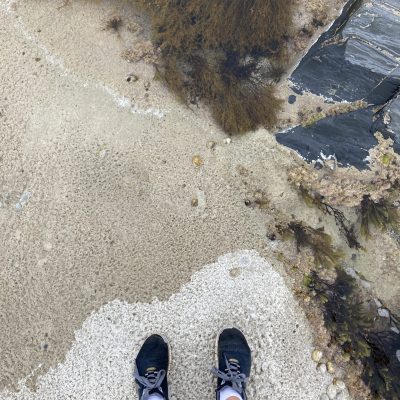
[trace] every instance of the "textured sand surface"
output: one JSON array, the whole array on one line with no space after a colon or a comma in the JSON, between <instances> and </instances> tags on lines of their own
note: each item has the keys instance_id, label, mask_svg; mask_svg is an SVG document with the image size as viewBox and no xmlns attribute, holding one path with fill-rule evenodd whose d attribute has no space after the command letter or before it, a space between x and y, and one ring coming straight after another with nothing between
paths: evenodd
<instances>
[{"instance_id":1,"label":"textured sand surface","mask_svg":"<svg viewBox=\"0 0 400 400\"><path fill-rule=\"evenodd\" d=\"M237 183L236 166L244 154L239 142L228 145L223 142L224 135L209 121L181 105L155 80L147 93L143 85L154 71L147 65L133 66L121 59L120 54L126 45L123 33L119 34L103 30L104 22L114 8L114 3L73 2L64 8L61 1L30 1L18 2L1 0L0 5L1 67L0 80L1 181L0 298L0 386L15 386L17 380L35 372L31 381L61 360L69 348L75 331L92 311L117 298L129 301L148 301L154 296L167 298L189 280L193 272L226 252L242 248L263 249L266 234L263 221L244 205L245 189ZM245 158L269 152L275 145L273 139L265 137ZM196 153L202 157L204 164L200 169L193 166L192 158ZM127 73L139 74L139 81L134 84L126 81ZM218 142L214 150L207 149L209 139ZM198 198L198 207L191 207L191 198Z\"/></svg>"},{"instance_id":2,"label":"textured sand surface","mask_svg":"<svg viewBox=\"0 0 400 400\"><path fill-rule=\"evenodd\" d=\"M133 358L145 337L154 332L164 332L172 347L172 362L170 378L171 399L212 399L215 384L209 371L214 362L214 349L216 334L225 327L236 326L243 330L253 351L253 371L249 386L249 397L254 400L270 398L285 400L318 400L332 379L328 373L318 373L310 356L312 349L312 338L306 321L281 276L263 259L255 252L241 251L220 257L216 263L207 266L194 274L190 282L168 300L130 304L116 300L104 306L88 318L76 333L75 340L63 363L39 378L37 393L32 393L22 385L18 394L0 394L1 400L78 399L96 400L132 399L136 397L132 380Z\"/></svg>"}]
</instances>

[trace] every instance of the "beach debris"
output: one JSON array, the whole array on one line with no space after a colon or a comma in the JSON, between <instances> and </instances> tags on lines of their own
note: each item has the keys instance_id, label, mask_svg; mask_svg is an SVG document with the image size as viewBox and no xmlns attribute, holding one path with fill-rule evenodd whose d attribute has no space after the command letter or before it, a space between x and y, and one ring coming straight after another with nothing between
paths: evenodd
<instances>
[{"instance_id":1,"label":"beach debris","mask_svg":"<svg viewBox=\"0 0 400 400\"><path fill-rule=\"evenodd\" d=\"M193 207L197 207L198 205L198 199L196 198L192 198L191 201L191 206Z\"/></svg>"},{"instance_id":2,"label":"beach debris","mask_svg":"<svg viewBox=\"0 0 400 400\"><path fill-rule=\"evenodd\" d=\"M127 82L136 82L140 79L139 78L136 74L132 73L128 74L128 75L126 79Z\"/></svg>"},{"instance_id":3,"label":"beach debris","mask_svg":"<svg viewBox=\"0 0 400 400\"><path fill-rule=\"evenodd\" d=\"M32 193L28 191L25 192L24 191L19 200L15 205L15 207L17 211L21 211L23 207L27 204L32 195Z\"/></svg>"},{"instance_id":4,"label":"beach debris","mask_svg":"<svg viewBox=\"0 0 400 400\"><path fill-rule=\"evenodd\" d=\"M192 162L195 167L199 167L203 165L203 161L201 157L198 155L194 155L192 158Z\"/></svg>"},{"instance_id":5,"label":"beach debris","mask_svg":"<svg viewBox=\"0 0 400 400\"><path fill-rule=\"evenodd\" d=\"M137 41L133 47L129 47L122 51L121 56L123 59L130 63L135 63L141 61L143 61L149 64L157 62L157 52L154 46L150 41L146 40Z\"/></svg>"},{"instance_id":6,"label":"beach debris","mask_svg":"<svg viewBox=\"0 0 400 400\"><path fill-rule=\"evenodd\" d=\"M216 147L216 143L215 141L211 141L211 140L207 142L207 148L212 150Z\"/></svg>"}]
</instances>

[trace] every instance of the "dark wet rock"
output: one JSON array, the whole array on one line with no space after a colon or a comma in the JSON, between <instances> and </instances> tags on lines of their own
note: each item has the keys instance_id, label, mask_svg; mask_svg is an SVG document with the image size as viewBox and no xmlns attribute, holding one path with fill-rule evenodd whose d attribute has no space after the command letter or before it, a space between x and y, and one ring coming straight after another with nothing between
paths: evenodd
<instances>
[{"instance_id":1,"label":"dark wet rock","mask_svg":"<svg viewBox=\"0 0 400 400\"><path fill-rule=\"evenodd\" d=\"M382 104L392 97L400 85L400 2L396 0L376 0L368 1L350 0L339 17L327 32L323 34L300 63L291 78L298 90L311 92L318 95L322 95L335 101L354 101L362 99L371 104Z\"/></svg>"},{"instance_id":2,"label":"dark wet rock","mask_svg":"<svg viewBox=\"0 0 400 400\"><path fill-rule=\"evenodd\" d=\"M400 153L400 93L395 98L388 103L382 110L379 116L374 125L374 130L378 130L383 134L385 138L390 137L394 142L393 147L396 152Z\"/></svg>"},{"instance_id":3,"label":"dark wet rock","mask_svg":"<svg viewBox=\"0 0 400 400\"><path fill-rule=\"evenodd\" d=\"M324 166L322 162L318 161L316 163L315 161L314 168L317 170L321 170L323 167Z\"/></svg>"},{"instance_id":4,"label":"dark wet rock","mask_svg":"<svg viewBox=\"0 0 400 400\"><path fill-rule=\"evenodd\" d=\"M302 157L309 162L316 160L323 160L325 157L334 156L340 165L345 166L352 165L360 169L367 168L367 162L368 150L378 143L372 130L374 112L371 106L369 108L358 110L344 114L328 117L320 120L310 126L298 126L277 135L278 142L299 152Z\"/></svg>"},{"instance_id":5,"label":"dark wet rock","mask_svg":"<svg viewBox=\"0 0 400 400\"><path fill-rule=\"evenodd\" d=\"M294 95L290 95L288 98L288 103L290 104L294 104L296 101L297 97Z\"/></svg>"},{"instance_id":6,"label":"dark wet rock","mask_svg":"<svg viewBox=\"0 0 400 400\"><path fill-rule=\"evenodd\" d=\"M368 151L377 144L374 132L381 131L385 138L390 137L394 142L394 151L400 152L400 0L349 0L342 13L327 32L323 34L302 60L291 77L297 92L308 91L325 97L327 101L352 101L365 100L370 106L366 108L322 119L310 126L298 126L277 135L278 142L295 150L309 162L333 155L341 166L351 165L361 169L368 168Z\"/></svg>"},{"instance_id":7,"label":"dark wet rock","mask_svg":"<svg viewBox=\"0 0 400 400\"><path fill-rule=\"evenodd\" d=\"M306 161L310 162L334 155L339 165L346 166L352 165L359 169L364 169L368 167L368 151L378 143L374 135L378 131L382 133L385 138L391 138L393 142L393 149L400 154L400 90L398 95L388 102L380 111L371 106L365 109L358 110L343 114L322 119L310 126L297 126L285 132L279 133L276 138L278 142L297 151Z\"/></svg>"}]
</instances>

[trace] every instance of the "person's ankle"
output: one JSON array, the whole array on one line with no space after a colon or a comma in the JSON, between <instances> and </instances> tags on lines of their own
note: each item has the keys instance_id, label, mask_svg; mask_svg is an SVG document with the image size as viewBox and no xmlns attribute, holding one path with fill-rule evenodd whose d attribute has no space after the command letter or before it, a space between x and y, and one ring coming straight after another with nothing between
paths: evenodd
<instances>
[{"instance_id":1,"label":"person's ankle","mask_svg":"<svg viewBox=\"0 0 400 400\"><path fill-rule=\"evenodd\" d=\"M225 385L219 392L219 399L222 400L243 400L243 397L235 390L230 386L229 385Z\"/></svg>"},{"instance_id":2,"label":"person's ankle","mask_svg":"<svg viewBox=\"0 0 400 400\"><path fill-rule=\"evenodd\" d=\"M152 395L151 393L148 399L149 400L165 400L165 399L161 394L157 393L153 393Z\"/></svg>"}]
</instances>

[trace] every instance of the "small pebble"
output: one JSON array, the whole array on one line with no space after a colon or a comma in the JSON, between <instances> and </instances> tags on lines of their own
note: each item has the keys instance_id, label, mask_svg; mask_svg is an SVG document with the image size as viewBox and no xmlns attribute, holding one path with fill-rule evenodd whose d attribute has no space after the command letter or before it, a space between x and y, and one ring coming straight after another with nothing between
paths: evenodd
<instances>
[{"instance_id":1,"label":"small pebble","mask_svg":"<svg viewBox=\"0 0 400 400\"><path fill-rule=\"evenodd\" d=\"M312 353L311 358L312 356L312 360L318 363L321 359L323 355L322 351L321 351L317 349L315 349Z\"/></svg>"},{"instance_id":2,"label":"small pebble","mask_svg":"<svg viewBox=\"0 0 400 400\"><path fill-rule=\"evenodd\" d=\"M198 199L196 198L192 198L191 202L191 206L193 207L197 207L198 205Z\"/></svg>"},{"instance_id":3,"label":"small pebble","mask_svg":"<svg viewBox=\"0 0 400 400\"><path fill-rule=\"evenodd\" d=\"M345 392L339 392L336 397L335 400L345 400L346 398L346 396Z\"/></svg>"},{"instance_id":4,"label":"small pebble","mask_svg":"<svg viewBox=\"0 0 400 400\"><path fill-rule=\"evenodd\" d=\"M374 301L377 307L379 308L383 306L383 305L378 299L374 298Z\"/></svg>"},{"instance_id":5,"label":"small pebble","mask_svg":"<svg viewBox=\"0 0 400 400\"><path fill-rule=\"evenodd\" d=\"M44 250L49 251L52 249L52 244L49 242L45 242L43 245Z\"/></svg>"},{"instance_id":6,"label":"small pebble","mask_svg":"<svg viewBox=\"0 0 400 400\"><path fill-rule=\"evenodd\" d=\"M239 268L235 267L237 268L232 268L229 272L230 276L234 278L238 277L239 276L241 272L240 268Z\"/></svg>"},{"instance_id":7,"label":"small pebble","mask_svg":"<svg viewBox=\"0 0 400 400\"><path fill-rule=\"evenodd\" d=\"M231 138L228 138L224 139L224 141L225 144L229 144L233 141L232 140Z\"/></svg>"},{"instance_id":8,"label":"small pebble","mask_svg":"<svg viewBox=\"0 0 400 400\"><path fill-rule=\"evenodd\" d=\"M306 296L304 299L304 302L308 304L308 302L309 304L311 300L310 296Z\"/></svg>"},{"instance_id":9,"label":"small pebble","mask_svg":"<svg viewBox=\"0 0 400 400\"><path fill-rule=\"evenodd\" d=\"M379 308L378 311L379 316L383 317L384 318L390 318L390 314L388 310L383 308Z\"/></svg>"},{"instance_id":10,"label":"small pebble","mask_svg":"<svg viewBox=\"0 0 400 400\"><path fill-rule=\"evenodd\" d=\"M39 345L39 349L42 351L47 351L48 347L48 343L44 342L43 342Z\"/></svg>"},{"instance_id":11,"label":"small pebble","mask_svg":"<svg viewBox=\"0 0 400 400\"><path fill-rule=\"evenodd\" d=\"M320 398L320 400L329 400L329 398L327 394L322 394Z\"/></svg>"},{"instance_id":12,"label":"small pebble","mask_svg":"<svg viewBox=\"0 0 400 400\"><path fill-rule=\"evenodd\" d=\"M334 383L340 391L343 391L346 387L345 383L342 380L338 379L334 379Z\"/></svg>"},{"instance_id":13,"label":"small pebble","mask_svg":"<svg viewBox=\"0 0 400 400\"><path fill-rule=\"evenodd\" d=\"M317 161L316 163L315 161L314 167L315 169L320 170L323 168L323 164L321 162Z\"/></svg>"},{"instance_id":14,"label":"small pebble","mask_svg":"<svg viewBox=\"0 0 400 400\"><path fill-rule=\"evenodd\" d=\"M326 373L327 372L327 368L325 364L323 363L319 364L318 363L317 370L322 373Z\"/></svg>"},{"instance_id":15,"label":"small pebble","mask_svg":"<svg viewBox=\"0 0 400 400\"><path fill-rule=\"evenodd\" d=\"M128 83L129 82L136 82L140 79L139 78L137 75L133 74L129 74L126 79Z\"/></svg>"},{"instance_id":16,"label":"small pebble","mask_svg":"<svg viewBox=\"0 0 400 400\"><path fill-rule=\"evenodd\" d=\"M332 400L336 398L337 393L338 393L336 385L330 384L327 389L327 394L329 398L330 399Z\"/></svg>"},{"instance_id":17,"label":"small pebble","mask_svg":"<svg viewBox=\"0 0 400 400\"><path fill-rule=\"evenodd\" d=\"M196 155L192 157L192 162L194 166L199 167L203 165L203 161L201 157L198 155Z\"/></svg>"},{"instance_id":18,"label":"small pebble","mask_svg":"<svg viewBox=\"0 0 400 400\"><path fill-rule=\"evenodd\" d=\"M152 84L148 81L147 80L144 84L144 87L146 91L148 91L151 85Z\"/></svg>"},{"instance_id":19,"label":"small pebble","mask_svg":"<svg viewBox=\"0 0 400 400\"><path fill-rule=\"evenodd\" d=\"M332 362L330 361L328 361L327 364L327 371L331 374L335 373L335 368Z\"/></svg>"},{"instance_id":20,"label":"small pebble","mask_svg":"<svg viewBox=\"0 0 400 400\"><path fill-rule=\"evenodd\" d=\"M342 356L343 361L345 362L349 362L351 358L350 355L351 354L346 353L345 352Z\"/></svg>"},{"instance_id":21,"label":"small pebble","mask_svg":"<svg viewBox=\"0 0 400 400\"><path fill-rule=\"evenodd\" d=\"M294 95L289 95L288 99L288 103L290 104L294 104L296 101L297 97Z\"/></svg>"},{"instance_id":22,"label":"small pebble","mask_svg":"<svg viewBox=\"0 0 400 400\"><path fill-rule=\"evenodd\" d=\"M212 149L214 149L216 145L216 142L212 141L208 141L207 144L207 148Z\"/></svg>"},{"instance_id":23,"label":"small pebble","mask_svg":"<svg viewBox=\"0 0 400 400\"><path fill-rule=\"evenodd\" d=\"M245 199L244 203L245 203L246 206L250 206L251 205L251 201L249 199Z\"/></svg>"},{"instance_id":24,"label":"small pebble","mask_svg":"<svg viewBox=\"0 0 400 400\"><path fill-rule=\"evenodd\" d=\"M263 362L261 368L263 372L267 372L268 370L268 364L267 362Z\"/></svg>"}]
</instances>

